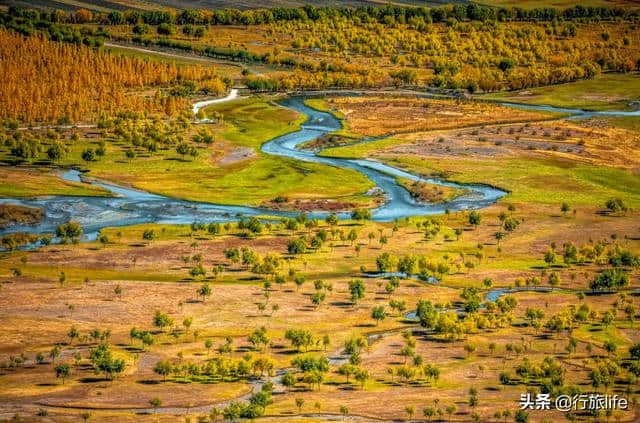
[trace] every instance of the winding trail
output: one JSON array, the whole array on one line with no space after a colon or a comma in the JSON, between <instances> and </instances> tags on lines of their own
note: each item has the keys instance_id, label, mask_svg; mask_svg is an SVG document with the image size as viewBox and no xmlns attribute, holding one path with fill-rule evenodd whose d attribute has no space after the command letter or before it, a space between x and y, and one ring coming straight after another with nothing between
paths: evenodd
<instances>
[{"instance_id":1,"label":"winding trail","mask_svg":"<svg viewBox=\"0 0 640 423\"><path fill-rule=\"evenodd\" d=\"M234 100L238 98L238 89L233 88L228 95L222 98L213 99L201 101L194 103L192 107L192 111L195 116L202 109L210 105L217 104ZM204 119L199 121L205 123L209 121L208 119Z\"/></svg>"}]
</instances>

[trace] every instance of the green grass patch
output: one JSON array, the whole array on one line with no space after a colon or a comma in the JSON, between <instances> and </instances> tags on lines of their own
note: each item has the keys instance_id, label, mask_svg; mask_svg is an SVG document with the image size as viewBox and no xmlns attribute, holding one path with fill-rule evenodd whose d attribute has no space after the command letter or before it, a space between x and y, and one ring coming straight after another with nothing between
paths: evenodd
<instances>
[{"instance_id":1,"label":"green grass patch","mask_svg":"<svg viewBox=\"0 0 640 423\"><path fill-rule=\"evenodd\" d=\"M340 168L264 154L260 152L261 145L275 137L297 130L307 117L294 111L270 103L268 99L254 97L221 104L211 108L216 110L224 116L224 126L215 136L217 141L208 147L199 146L199 155L194 158L183 159L172 149L160 150L152 155L142 151L132 160L125 158L125 151L130 147L110 139L106 144L107 154L99 161L83 162L80 155L85 148L97 148L97 142L84 140L70 144L70 153L57 164L65 167L78 166L89 170L89 176L101 178L170 197L221 204L257 205L278 197L323 199L353 196L365 192L374 185L363 175L353 170ZM25 187L23 182L6 181L0 182L0 191L6 196L45 194L72 194L71 188L78 190L85 185L59 182L67 190L56 189L55 179L37 181ZM241 147L253 149L255 154L249 158L222 165L218 163L221 144L220 139L224 140L227 150ZM106 191L95 188L92 192L104 195ZM7 157L8 152L2 151L0 158Z\"/></svg>"},{"instance_id":2,"label":"green grass patch","mask_svg":"<svg viewBox=\"0 0 640 423\"><path fill-rule=\"evenodd\" d=\"M52 172L35 170L29 171L16 170L6 167L0 167L0 197L11 198L19 198L49 195L82 196L110 196L109 192L103 188L82 183L71 182L63 180L56 174Z\"/></svg>"},{"instance_id":3,"label":"green grass patch","mask_svg":"<svg viewBox=\"0 0 640 423\"><path fill-rule=\"evenodd\" d=\"M320 156L340 158L363 158L378 150L393 146L406 141L399 140L391 137L367 142L364 142L352 145L326 149L319 153Z\"/></svg>"},{"instance_id":4,"label":"green grass patch","mask_svg":"<svg viewBox=\"0 0 640 423\"><path fill-rule=\"evenodd\" d=\"M387 163L426 176L449 174L451 180L464 183L484 183L504 189L512 193L505 198L510 202L556 204L567 202L573 205L593 205L602 206L606 200L616 197L622 198L632 207L640 206L640 176L626 169L577 163L561 158L487 158L477 157L472 160L444 157L436 160L406 155L401 157L389 157ZM321 155L332 157L355 158L364 158L378 151L406 141L390 138L351 146L345 146L324 150Z\"/></svg>"},{"instance_id":5,"label":"green grass patch","mask_svg":"<svg viewBox=\"0 0 640 423\"><path fill-rule=\"evenodd\" d=\"M320 111L330 113L335 117L339 119L343 119L345 117L343 113L341 113L338 109L331 106L325 99L317 98L309 99L304 100L304 104L310 107Z\"/></svg>"},{"instance_id":6,"label":"green grass patch","mask_svg":"<svg viewBox=\"0 0 640 423\"><path fill-rule=\"evenodd\" d=\"M220 113L224 118L225 123L229 124L229 128L221 132L220 136L236 145L250 147L258 150L263 143L276 137L299 129L306 119L306 116L289 109L275 105L270 102L274 98L260 98L253 97L211 105L204 110L208 114L213 111Z\"/></svg>"},{"instance_id":7,"label":"green grass patch","mask_svg":"<svg viewBox=\"0 0 640 423\"><path fill-rule=\"evenodd\" d=\"M80 268L65 266L63 269L66 276L65 284L81 284L87 277L90 281L101 280L127 280L149 282L177 282L185 278L187 273L185 270L185 276L175 274L159 273L151 273L142 269L129 271L121 271L102 269L96 269ZM28 265L22 269L24 277L51 278L52 282L57 281L60 275L61 268L53 266Z\"/></svg>"},{"instance_id":8,"label":"green grass patch","mask_svg":"<svg viewBox=\"0 0 640 423\"><path fill-rule=\"evenodd\" d=\"M559 204L565 202L575 205L603 206L604 202L610 198L619 197L632 207L638 207L640 203L640 176L624 169L575 163L567 160L551 158L503 158L499 160L487 158L475 158L471 161L448 158L439 158L437 162L414 157L408 156L400 158L396 157L388 159L390 164L421 174L442 173L453 175L450 179L465 183L485 183L505 189L511 192L506 201L517 203Z\"/></svg>"},{"instance_id":9,"label":"green grass patch","mask_svg":"<svg viewBox=\"0 0 640 423\"><path fill-rule=\"evenodd\" d=\"M140 224L123 227L114 227L101 229L100 233L106 235L111 241L122 242L142 241L142 236L145 230L150 229L154 231L157 237L156 241L167 240L174 240L192 237L190 225L151 224ZM207 235L206 232L199 232L197 236Z\"/></svg>"},{"instance_id":10,"label":"green grass patch","mask_svg":"<svg viewBox=\"0 0 640 423\"><path fill-rule=\"evenodd\" d=\"M614 110L629 110L629 101L640 99L640 74L636 73L624 74L603 74L593 79L583 80L569 83L532 88L515 92L506 92L494 93L482 96L482 98L520 103L582 109L599 111Z\"/></svg>"},{"instance_id":11,"label":"green grass patch","mask_svg":"<svg viewBox=\"0 0 640 423\"><path fill-rule=\"evenodd\" d=\"M616 325L609 325L607 328L599 324L585 324L587 325L582 325L573 332L577 339L583 339L587 341L594 341L600 344L604 344L605 341L611 341L618 345L623 345L629 342L626 336L620 333Z\"/></svg>"}]
</instances>

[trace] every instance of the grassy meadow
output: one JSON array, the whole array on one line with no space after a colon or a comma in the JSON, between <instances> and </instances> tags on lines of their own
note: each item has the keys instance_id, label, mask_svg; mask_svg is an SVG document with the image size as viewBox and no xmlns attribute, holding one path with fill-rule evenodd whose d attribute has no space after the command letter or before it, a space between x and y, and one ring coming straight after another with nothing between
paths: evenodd
<instances>
[{"instance_id":1,"label":"grassy meadow","mask_svg":"<svg viewBox=\"0 0 640 423\"><path fill-rule=\"evenodd\" d=\"M640 191L635 169L635 122L617 118L573 122L532 115L532 121L461 121L445 129L417 130L380 140L328 149L320 153L336 157L374 158L419 174L472 183L488 183L511 191L501 201L479 211L480 224L471 224L473 213L464 211L387 223L356 221L263 224L256 233L232 223L218 227L147 224L101 230L99 241L44 246L32 251L2 252L0 275L3 281L0 302L0 357L27 357L24 363L0 367L0 407L22 401L21 416L45 412L49 418L66 422L85 417L100 421L130 421L221 420L214 410L228 414L233 401L246 402L254 383L273 382L274 394L259 421L330 421L338 417L408 421L432 412L451 422L492 421L497 413L516 416L519 394L544 380L521 372L524 365L550 363L562 367L562 386L591 390L592 369L614 359L627 363L629 348L637 342L633 289L637 288L637 269L629 267L630 282L621 291L589 296L591 282L608 267L608 256L619 249L634 255L640 250L637 222ZM86 168L91 175L171 195L214 201L255 204L278 195L334 198L341 188L348 194L369 188L366 178L338 169L312 166L259 153L262 142L297 129L306 118L277 105L272 97L250 97L216 105L205 110L216 122L207 126L214 141L189 158L165 149L128 159L115 136L109 139L103 159L86 163L80 157L87 145L99 146L99 133L85 131L61 164ZM467 307L470 288L485 305L484 296L493 289L533 286L554 287L554 292L518 292L509 294L514 308L504 312L491 307L457 317L460 333L423 327L405 315L421 300L432 302L444 317L447 309ZM94 350L106 342L92 336L106 330L112 357L123 361L125 370L111 381L95 374ZM381 277L375 273L412 257L427 275L436 274L441 283L432 284L418 279ZM399 180L424 201L445 201L463 193L458 190ZM296 360L320 357L332 358L318 386ZM353 127L358 101L348 103L351 112L321 100L306 103L343 116L346 127ZM589 313L559 333L549 326L555 317L568 315L573 306ZM287 334L290 329L303 329L313 340L308 346L295 348ZM562 418L560 412L528 411L527 420L540 423ZM251 368L243 378L214 366L245 361ZM623 366L611 390L624 393L632 373ZM630 208L624 212L607 213L604 203L618 197ZM346 346L355 336L369 339L359 351L349 353ZM64 382L56 375L57 363L70 364L71 374ZM131 335L132 329L149 331L149 346ZM561 258L570 244L578 247L577 261ZM302 238L316 243L296 252L291 246ZM265 275L258 265L275 258L278 263ZM157 311L172 321L169 327L157 327ZM618 421L633 421L633 412L615 411ZM264 326L268 344L256 344L256 333ZM353 281L362 283L362 297L354 300ZM276 369L295 375L288 387ZM587 256L595 244L604 248L596 257ZM163 376L159 365L168 362L172 370ZM197 133L201 126L184 130L185 137ZM609 323L602 323L612 309L618 312ZM545 260L550 248L555 251L553 264ZM347 375L348 365L364 373ZM459 105L439 110L444 117ZM51 355L55 344L62 350L59 357ZM156 412L138 410L151 407L161 401ZM531 309L544 316L530 320ZM436 367L437 379L427 375ZM69 337L75 327L79 338Z\"/></svg>"},{"instance_id":2,"label":"grassy meadow","mask_svg":"<svg viewBox=\"0 0 640 423\"><path fill-rule=\"evenodd\" d=\"M89 171L85 176L98 178L177 198L223 204L237 204L258 205L280 196L287 196L293 199L327 199L339 197L353 199L359 202L368 201L358 196L372 186L370 181L354 171L266 155L260 152L261 144L273 138L297 130L306 117L271 103L269 98L248 98L209 108L209 112L217 111L221 116L221 123L210 126L215 135L215 141L211 146L203 147L196 158L180 156L177 152L167 149L151 154L141 150L135 159L128 159L125 155L127 149L114 139L106 144L107 153L103 159L87 162L81 159L82 152L88 148L97 148L99 133L91 131L85 133L86 137L69 145L70 152L56 164L67 167L73 166ZM35 185L31 179L39 177L35 175L24 179L16 178L6 190L8 195L14 192L19 196L43 195L57 193L56 186L74 187L76 191L68 190L70 194L81 191L81 185L59 182L48 185ZM86 188L92 192L96 191L92 188ZM9 152L4 150L5 158Z\"/></svg>"},{"instance_id":3,"label":"grassy meadow","mask_svg":"<svg viewBox=\"0 0 640 423\"><path fill-rule=\"evenodd\" d=\"M111 242L46 247L33 252L9 253L0 264L0 272L5 278L0 319L6 329L19 325L24 340L4 338L2 354L23 350L28 356L44 351L72 325L85 333L96 327L111 330L111 343L130 369L112 383L93 382L82 360L67 383L60 384L48 363L5 371L0 378L3 389L0 401L45 396L51 418L71 419L80 412L54 407L73 405L89 409L95 419L141 420L170 419L166 414L136 415L117 407L144 407L156 395L168 407L197 407L213 400L219 404L248 390L244 384L232 381L206 382L207 378L171 376L164 382L152 370L152 364L161 359L189 362L206 362L209 357L271 356L277 368L289 368L292 357L321 355L324 347L313 347L310 353L295 353L283 335L295 323L319 337L330 335L329 356L341 355L343 342L355 333L372 334L387 330L389 334L369 344L362 353L362 364L371 374L363 385L339 374L335 366L325 377L323 387L310 389L303 382L276 397L268 412L272 417L316 413L318 402L322 413L337 414L346 406L350 414L390 419L405 415L408 404L420 408L432 406L443 409L454 403L451 421L466 421L471 413L464 397L471 386L479 391L480 403L475 410L488 418L496 411L517 407L517 399L526 382L517 379L510 385L499 385L498 373L520 366L524 357L504 350L504 346L524 336L528 359L538 363L552 351L566 363L579 363L605 353L602 346L611 339L622 348L635 340L631 324L621 317L606 329L595 320L572 332L579 345L574 353L563 352L567 339L539 334L525 324L524 314L527 307L542 307L549 316L575 302L575 292L513 294L518 302L512 325L471 332L458 342L443 341L440 337L423 333L415 324L392 310L380 324L370 318L371 307L397 300L412 305L417 297L452 306L461 303L459 287L477 286L483 293L482 279L492 278L495 287L513 287L517 280L540 275L544 268L560 273L559 289L585 289L588 282L581 274L598 270L595 264L547 266L542 258L547 244L561 236L563 240L608 239L610 233L634 233L633 216L611 217L596 215L591 208L578 207L577 215L561 216L555 207L520 205L510 214L524 222L498 246L492 234L506 205L497 205L483 211L483 223L476 229L467 225L467 212L435 218L443 225L440 233L428 241L415 225L424 219L403 220L393 232L392 224L339 222L338 230L356 229L359 235L355 243L336 241L302 255L292 256L282 270L290 268L306 279L299 287L289 278L268 288L267 312L260 311L268 278L257 277L240 263L234 264L224 257L224 249L245 246L263 255L279 251L286 256L286 241L306 233L276 227L250 239L233 226L214 236L185 225L146 225L104 230ZM402 258L408 251L451 263L452 271L442 277L442 287L404 278L392 294L385 293L385 278L365 278L365 298L351 306L347 282L364 271L375 272L376 258L385 252ZM441 369L438 382L389 376L387 368L402 368L403 329L414 330L417 341L416 354ZM131 326L150 327L154 311L160 309L180 322L186 317L194 317L190 331L154 332L155 344L142 350L128 337ZM224 271L218 276L193 277L188 273L201 253L206 263L222 264ZM258 351L246 340L256 326L266 325L272 345L265 351ZM333 284L325 303L314 307L310 300L315 279ZM584 298L583 303L602 313L618 298L615 294ZM84 356L93 345L89 339L62 344L65 351L78 351ZM583 383L589 372L570 367L565 377L566 383ZM213 295L203 301L195 292L205 281L213 288ZM229 354L215 351L230 335L234 349ZM392 241L387 244L368 239L367 233L386 234ZM476 264L470 269L455 270L463 255ZM159 236L153 241L141 241L143 231L153 228ZM533 421L549 418L549 414L532 412ZM472 258L479 245L483 245L483 258ZM13 266L22 269L21 277L10 276ZM624 245L635 250L637 241L628 239ZM35 309L45 325L34 324ZM211 339L214 349L208 353L204 341ZM465 228L458 241L452 229ZM463 346L475 345L477 350L469 354ZM184 411L193 419L204 413ZM0 336L9 337L13 330L5 329ZM64 283L58 281L63 268L66 275ZM295 399L304 399L300 412ZM383 402L389 396L403 400Z\"/></svg>"},{"instance_id":4,"label":"grassy meadow","mask_svg":"<svg viewBox=\"0 0 640 423\"><path fill-rule=\"evenodd\" d=\"M493 100L540 105L548 105L557 107L572 108L596 111L621 110L636 110L631 106L631 102L636 101L640 98L640 74L636 73L628 74L603 74L595 78L569 83L539 87L513 92L505 92L488 94L481 97Z\"/></svg>"},{"instance_id":5,"label":"grassy meadow","mask_svg":"<svg viewBox=\"0 0 640 423\"><path fill-rule=\"evenodd\" d=\"M108 191L102 188L80 183L65 181L54 171L16 170L5 167L0 167L0 196L14 198L39 196L44 195L92 196L107 196L111 194Z\"/></svg>"},{"instance_id":6,"label":"grassy meadow","mask_svg":"<svg viewBox=\"0 0 640 423\"><path fill-rule=\"evenodd\" d=\"M557 204L564 203L598 206L612 198L621 197L635 208L640 202L640 181L633 167L638 160L637 149L633 147L637 141L634 130L636 118L598 118L583 122L555 121L506 124L485 122L467 130L463 119L456 129L421 131L351 145L329 148L319 153L323 156L349 158L374 158L415 173L430 177L434 176L463 183L483 183L507 190L510 194L500 201L535 204ZM370 100L353 101L348 105L342 105L342 109L362 107L363 112L369 108ZM354 113L346 117L348 126L352 115L358 116ZM618 142L613 145L610 140L613 135Z\"/></svg>"}]
</instances>

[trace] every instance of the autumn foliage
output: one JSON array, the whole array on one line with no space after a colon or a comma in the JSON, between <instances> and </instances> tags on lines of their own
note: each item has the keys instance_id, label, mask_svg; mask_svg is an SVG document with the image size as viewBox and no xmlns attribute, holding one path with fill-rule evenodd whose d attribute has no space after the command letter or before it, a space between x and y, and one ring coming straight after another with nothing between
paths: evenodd
<instances>
[{"instance_id":1,"label":"autumn foliage","mask_svg":"<svg viewBox=\"0 0 640 423\"><path fill-rule=\"evenodd\" d=\"M0 72L3 76L3 82L0 86L0 118L17 120L25 122L54 122L62 120L72 122L93 118L104 113L109 114L130 110L173 114L188 105L185 98L168 93L182 90L170 90L170 88L188 83L191 88L196 84L211 94L221 94L227 89L225 82L209 69L196 66L180 66L115 55L94 50L88 47L52 42L40 36L24 37L16 33L0 30Z\"/></svg>"}]
</instances>

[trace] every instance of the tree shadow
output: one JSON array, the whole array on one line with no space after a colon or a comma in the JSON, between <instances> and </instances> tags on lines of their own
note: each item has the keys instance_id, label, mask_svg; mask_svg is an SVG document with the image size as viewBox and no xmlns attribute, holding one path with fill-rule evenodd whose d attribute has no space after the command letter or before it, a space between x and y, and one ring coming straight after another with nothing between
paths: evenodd
<instances>
[{"instance_id":1,"label":"tree shadow","mask_svg":"<svg viewBox=\"0 0 640 423\"><path fill-rule=\"evenodd\" d=\"M337 307L352 307L353 305L353 304L349 302L340 301L337 301L329 303L329 305Z\"/></svg>"},{"instance_id":2,"label":"tree shadow","mask_svg":"<svg viewBox=\"0 0 640 423\"><path fill-rule=\"evenodd\" d=\"M145 385L158 385L162 383L163 382L159 380L141 379L143 380L139 380L135 383L137 383Z\"/></svg>"}]
</instances>

